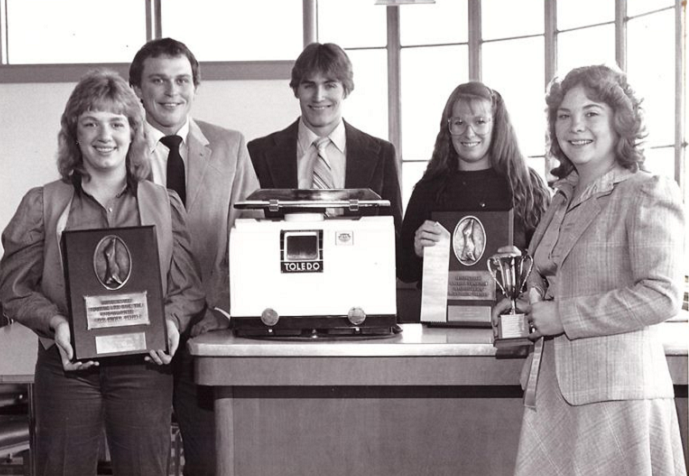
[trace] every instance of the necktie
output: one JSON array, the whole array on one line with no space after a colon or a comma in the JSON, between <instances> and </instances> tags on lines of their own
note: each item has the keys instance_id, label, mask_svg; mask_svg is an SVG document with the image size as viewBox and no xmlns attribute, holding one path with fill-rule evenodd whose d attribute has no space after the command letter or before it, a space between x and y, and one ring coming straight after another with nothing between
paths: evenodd
<instances>
[{"instance_id":1,"label":"necktie","mask_svg":"<svg viewBox=\"0 0 689 476\"><path fill-rule=\"evenodd\" d=\"M313 173L313 179L312 186L316 189L334 189L334 180L332 170L326 155L325 150L330 141L329 137L325 137L314 140L313 145L317 148L318 154L317 159L314 164Z\"/></svg>"},{"instance_id":2,"label":"necktie","mask_svg":"<svg viewBox=\"0 0 689 476\"><path fill-rule=\"evenodd\" d=\"M177 135L170 135L160 139L161 142L169 148L169 153L167 163L167 188L171 189L177 192L184 205L186 204L185 167L180 152L179 148L182 141L181 137Z\"/></svg>"}]
</instances>

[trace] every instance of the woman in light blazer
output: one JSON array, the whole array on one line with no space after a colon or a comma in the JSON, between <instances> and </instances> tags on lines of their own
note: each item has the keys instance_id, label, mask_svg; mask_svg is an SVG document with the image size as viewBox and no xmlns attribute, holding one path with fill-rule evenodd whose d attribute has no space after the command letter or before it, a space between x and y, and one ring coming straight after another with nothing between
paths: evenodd
<instances>
[{"instance_id":1,"label":"woman in light blazer","mask_svg":"<svg viewBox=\"0 0 689 476\"><path fill-rule=\"evenodd\" d=\"M534 235L529 249L536 263L529 279L531 304L526 307L534 341L543 337L542 360L533 359L527 393L535 387L535 405L525 408L515 474L522 475L686 475L685 466L671 380L657 325L680 312L683 267L684 213L679 187L672 180L643 171L644 156L639 144L644 135L640 104L623 73L602 65L573 69L564 79L552 82L547 95L550 152L561 164L552 172L557 178L553 200Z\"/></svg>"}]
</instances>

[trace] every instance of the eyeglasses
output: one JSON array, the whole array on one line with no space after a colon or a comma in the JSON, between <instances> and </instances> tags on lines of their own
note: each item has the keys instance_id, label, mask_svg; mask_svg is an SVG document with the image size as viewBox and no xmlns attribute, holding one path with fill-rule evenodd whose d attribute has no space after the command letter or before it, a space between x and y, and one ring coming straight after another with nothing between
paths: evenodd
<instances>
[{"instance_id":1,"label":"eyeglasses","mask_svg":"<svg viewBox=\"0 0 689 476\"><path fill-rule=\"evenodd\" d=\"M456 135L464 134L470 125L472 129L476 134L484 134L489 130L489 126L493 119L489 119L480 117L476 118L471 122L465 121L464 119L456 117L452 117L448 119L448 127L451 134Z\"/></svg>"}]
</instances>

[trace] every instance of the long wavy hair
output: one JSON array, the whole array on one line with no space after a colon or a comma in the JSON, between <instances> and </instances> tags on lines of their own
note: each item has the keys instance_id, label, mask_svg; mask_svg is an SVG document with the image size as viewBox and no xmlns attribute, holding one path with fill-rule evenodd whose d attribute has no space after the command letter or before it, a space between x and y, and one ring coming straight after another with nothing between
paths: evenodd
<instances>
[{"instance_id":1,"label":"long wavy hair","mask_svg":"<svg viewBox=\"0 0 689 476\"><path fill-rule=\"evenodd\" d=\"M488 101L491 105L493 116L492 140L488 151L492 168L500 175L506 177L512 196L512 205L518 218L522 220L527 228L535 228L550 199L550 194L545 184L539 175L526 165L525 159L519 148L515 132L513 128L502 96L496 91L477 81L460 84L454 89L447 101L441 116L439 129L430 161L420 182L435 180L444 181L439 188L438 197L445 191L448 176L459 168L459 157L452 143L452 138L447 125L455 104L460 101L467 101L470 107L481 101Z\"/></svg>"},{"instance_id":2,"label":"long wavy hair","mask_svg":"<svg viewBox=\"0 0 689 476\"><path fill-rule=\"evenodd\" d=\"M149 175L150 167L147 155L147 147L144 130L144 116L140 101L125 80L115 72L106 70L96 70L88 73L80 80L69 97L61 118L61 128L58 135L58 148L57 159L58 169L62 179L68 182L75 173L87 181L90 177L85 168L82 153L77 140L77 125L79 117L86 111L105 111L126 116L132 132L132 140L126 157L127 173L137 181L145 179Z\"/></svg>"},{"instance_id":3,"label":"long wavy hair","mask_svg":"<svg viewBox=\"0 0 689 476\"><path fill-rule=\"evenodd\" d=\"M604 65L592 65L573 69L562 79L556 78L550 83L546 97L548 125L548 154L558 160L560 164L550 172L558 178L563 178L574 170L574 166L562 150L556 138L556 130L557 112L567 92L579 85L583 86L589 99L609 105L613 112L612 126L618 137L614 150L617 163L624 167L633 171L644 168L645 155L641 146L646 135L641 101L627 82L626 73Z\"/></svg>"}]
</instances>

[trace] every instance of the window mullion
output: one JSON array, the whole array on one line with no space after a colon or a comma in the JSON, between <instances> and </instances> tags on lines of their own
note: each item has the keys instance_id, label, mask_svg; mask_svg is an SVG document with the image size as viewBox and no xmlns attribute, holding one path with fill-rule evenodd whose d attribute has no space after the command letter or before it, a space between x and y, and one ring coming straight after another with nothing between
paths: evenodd
<instances>
[{"instance_id":1,"label":"window mullion","mask_svg":"<svg viewBox=\"0 0 689 476\"><path fill-rule=\"evenodd\" d=\"M544 91L556 73L558 64L557 45L557 0L546 0L544 6L544 51L545 55L544 62L545 67L544 86Z\"/></svg>"},{"instance_id":2,"label":"window mullion","mask_svg":"<svg viewBox=\"0 0 689 476\"><path fill-rule=\"evenodd\" d=\"M481 5L482 0L468 0L468 22L469 66L469 80L481 81L482 77L481 53L482 47L482 28Z\"/></svg>"},{"instance_id":3,"label":"window mullion","mask_svg":"<svg viewBox=\"0 0 689 476\"><path fill-rule=\"evenodd\" d=\"M145 6L146 10L145 14L146 32L146 40L149 41L153 39L162 38L161 9L161 0L145 0Z\"/></svg>"},{"instance_id":4,"label":"window mullion","mask_svg":"<svg viewBox=\"0 0 689 476\"><path fill-rule=\"evenodd\" d=\"M5 65L9 64L8 49L8 31L7 8L7 0L0 0L0 65Z\"/></svg>"},{"instance_id":5,"label":"window mullion","mask_svg":"<svg viewBox=\"0 0 689 476\"><path fill-rule=\"evenodd\" d=\"M615 5L615 52L617 65L625 72L627 69L627 0L616 0Z\"/></svg>"},{"instance_id":6,"label":"window mullion","mask_svg":"<svg viewBox=\"0 0 689 476\"><path fill-rule=\"evenodd\" d=\"M684 158L686 151L685 143L686 139L684 135L685 129L685 116L684 112L686 105L686 78L685 74L686 70L686 57L685 53L686 43L685 30L687 26L684 22L686 19L686 12L682 6L683 0L675 0L675 132L674 136L675 148L675 179L685 191L685 196L689 196L686 191L689 183L686 183L686 166Z\"/></svg>"},{"instance_id":7,"label":"window mullion","mask_svg":"<svg viewBox=\"0 0 689 476\"><path fill-rule=\"evenodd\" d=\"M386 14L387 22L388 94L388 129L389 139L395 146L397 152L398 168L402 171L401 162L403 156L401 133L401 118L402 114L401 95L401 54L400 23L399 6L388 6ZM399 177L401 178L401 171Z\"/></svg>"},{"instance_id":8,"label":"window mullion","mask_svg":"<svg viewBox=\"0 0 689 476\"><path fill-rule=\"evenodd\" d=\"M302 6L303 10L303 46L305 47L309 44L318 41L318 30L317 7L317 0L303 0Z\"/></svg>"}]
</instances>

